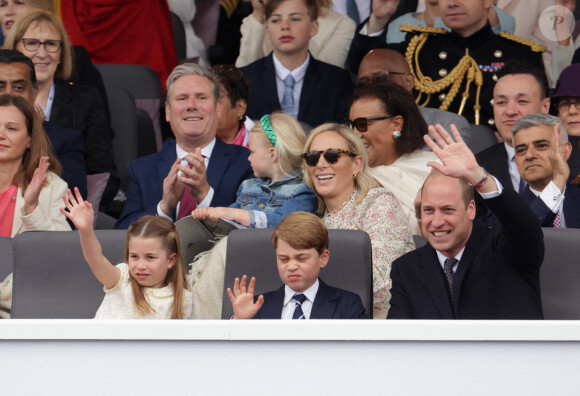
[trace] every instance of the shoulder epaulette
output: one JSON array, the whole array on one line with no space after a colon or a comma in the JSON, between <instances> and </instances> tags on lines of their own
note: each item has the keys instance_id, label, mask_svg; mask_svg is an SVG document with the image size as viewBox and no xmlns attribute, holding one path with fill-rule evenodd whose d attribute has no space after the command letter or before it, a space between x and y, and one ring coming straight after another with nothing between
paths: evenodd
<instances>
[{"instance_id":1,"label":"shoulder epaulette","mask_svg":"<svg viewBox=\"0 0 580 396\"><path fill-rule=\"evenodd\" d=\"M448 32L445 28L426 27L415 25L401 25L400 27L399 25L399 30L403 32L419 33L440 34L447 34Z\"/></svg>"},{"instance_id":2,"label":"shoulder epaulette","mask_svg":"<svg viewBox=\"0 0 580 396\"><path fill-rule=\"evenodd\" d=\"M532 41L513 34L508 32L503 31L499 33L499 37L500 36L504 38L530 47L532 51L537 52L545 52L547 48L540 44L538 44Z\"/></svg>"}]
</instances>

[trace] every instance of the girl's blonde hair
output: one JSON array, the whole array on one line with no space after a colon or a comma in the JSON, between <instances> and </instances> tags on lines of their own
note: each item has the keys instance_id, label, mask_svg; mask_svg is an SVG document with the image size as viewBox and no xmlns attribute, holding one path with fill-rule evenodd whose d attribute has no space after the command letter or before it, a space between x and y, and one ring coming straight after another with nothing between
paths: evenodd
<instances>
[{"instance_id":1,"label":"girl's blonde hair","mask_svg":"<svg viewBox=\"0 0 580 396\"><path fill-rule=\"evenodd\" d=\"M141 217L128 228L125 251L125 262L129 263L129 242L132 237L149 238L157 238L161 240L162 245L168 256L175 253L177 257L175 264L168 270L164 283L172 285L174 298L173 303L173 307L171 319L184 319L184 291L187 287L183 262L181 254L179 237L175 226L172 222L165 218L157 216L148 216ZM151 311L151 307L147 301L143 292L142 287L132 276L130 279L135 303L140 314L144 315Z\"/></svg>"},{"instance_id":2,"label":"girl's blonde hair","mask_svg":"<svg viewBox=\"0 0 580 396\"><path fill-rule=\"evenodd\" d=\"M24 117L28 136L30 137L30 141L29 148L26 149L22 157L22 163L14 178L15 183L22 188L23 195L24 194L39 164L41 157L46 156L49 160L49 170L59 176L61 172L61 165L53 151L51 143L43 128L42 123L32 105L25 98L8 95L0 95L0 107L6 107L13 106L17 108Z\"/></svg>"},{"instance_id":3,"label":"girl's blonde hair","mask_svg":"<svg viewBox=\"0 0 580 396\"><path fill-rule=\"evenodd\" d=\"M275 148L278 152L278 157L280 168L284 174L289 174L296 169L300 170L302 149L306 140L306 135L301 125L290 115L280 112L274 112L270 117L270 123L276 136L276 143ZM250 133L258 134L264 143L270 146L273 146L271 142L265 133L261 122L256 122Z\"/></svg>"},{"instance_id":4,"label":"girl's blonde hair","mask_svg":"<svg viewBox=\"0 0 580 396\"><path fill-rule=\"evenodd\" d=\"M380 187L379 183L369 174L368 170L367 155L364 145L358 135L351 129L345 126L335 123L326 123L314 129L310 133L304 147L304 152L309 152L313 141L319 134L326 132L332 132L341 136L347 143L347 150L352 153L363 158L363 163L361 169L354 179L355 187L359 193L356 203L361 203L371 189ZM317 213L322 216L326 210L325 204L322 198L315 189L311 178L308 172L306 163L302 163L303 171L303 178L306 186L316 193L318 200L318 209Z\"/></svg>"},{"instance_id":5,"label":"girl's blonde hair","mask_svg":"<svg viewBox=\"0 0 580 396\"><path fill-rule=\"evenodd\" d=\"M70 41L63 25L54 15L49 12L43 11L35 11L24 16L16 22L10 31L5 41L4 48L9 49L16 49L17 44L19 43L30 26L34 24L46 24L52 27L60 36L62 44L60 60L55 73L55 77L67 80L72 73L73 63L73 53Z\"/></svg>"}]
</instances>

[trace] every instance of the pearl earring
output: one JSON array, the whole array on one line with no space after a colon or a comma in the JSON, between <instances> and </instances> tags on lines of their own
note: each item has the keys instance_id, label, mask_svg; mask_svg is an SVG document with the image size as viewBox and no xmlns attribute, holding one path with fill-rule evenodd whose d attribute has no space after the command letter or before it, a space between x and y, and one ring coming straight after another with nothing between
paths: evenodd
<instances>
[{"instance_id":1,"label":"pearl earring","mask_svg":"<svg viewBox=\"0 0 580 396\"><path fill-rule=\"evenodd\" d=\"M397 130L393 132L393 138L396 139L400 138L401 136L401 132Z\"/></svg>"}]
</instances>

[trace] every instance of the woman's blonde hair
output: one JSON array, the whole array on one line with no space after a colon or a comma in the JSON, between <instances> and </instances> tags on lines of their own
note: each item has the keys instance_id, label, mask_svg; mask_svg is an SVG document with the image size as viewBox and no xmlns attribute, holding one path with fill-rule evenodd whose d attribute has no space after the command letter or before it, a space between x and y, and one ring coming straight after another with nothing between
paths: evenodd
<instances>
[{"instance_id":1,"label":"woman's blonde hair","mask_svg":"<svg viewBox=\"0 0 580 396\"><path fill-rule=\"evenodd\" d=\"M310 133L304 147L304 152L309 152L313 141L320 134L326 132L332 132L341 136L347 143L347 150L352 153L362 157L363 163L359 173L355 176L354 181L355 187L359 193L356 203L361 203L371 189L380 187L379 183L369 174L368 170L367 155L364 145L358 135L351 129L345 126L335 123L326 123L314 129ZM302 163L304 182L311 190L315 192L318 198L318 209L317 213L321 216L325 213L326 207L322 198L315 189L313 182L308 172L306 163Z\"/></svg>"},{"instance_id":2,"label":"woman's blonde hair","mask_svg":"<svg viewBox=\"0 0 580 396\"><path fill-rule=\"evenodd\" d=\"M69 38L63 25L54 15L49 12L43 11L35 11L24 16L16 22L10 31L4 45L5 49L16 49L17 44L19 43L30 26L34 24L46 24L52 27L60 36L62 43L60 61L55 73L55 77L67 80L72 73L73 63L73 53Z\"/></svg>"},{"instance_id":3,"label":"woman's blonde hair","mask_svg":"<svg viewBox=\"0 0 580 396\"><path fill-rule=\"evenodd\" d=\"M165 280L165 284L172 284L174 299L171 319L184 319L184 291L187 287L183 262L181 254L179 237L175 226L172 222L165 218L158 216L148 216L141 217L128 228L125 251L125 262L129 263L129 242L132 237L149 238L158 238L161 242L163 248L169 257L172 254L176 254L176 262L167 272ZM136 306L140 314L144 315L151 311L151 307L147 301L143 292L143 287L131 276L130 281Z\"/></svg>"},{"instance_id":4,"label":"woman's blonde hair","mask_svg":"<svg viewBox=\"0 0 580 396\"><path fill-rule=\"evenodd\" d=\"M276 136L276 143L275 148L278 152L278 157L280 168L284 174L289 174L296 169L300 172L302 149L306 140L306 135L301 125L290 115L280 112L273 112L269 121ZM264 143L268 145L273 146L265 132L261 122L257 122L252 128L250 133L258 134Z\"/></svg>"},{"instance_id":5,"label":"woman's blonde hair","mask_svg":"<svg viewBox=\"0 0 580 396\"><path fill-rule=\"evenodd\" d=\"M24 117L26 126L27 133L30 138L29 148L26 149L22 157L21 165L14 178L15 183L22 188L23 195L31 181L35 171L39 164L41 157L46 156L49 160L49 170L59 176L61 172L61 165L53 151L50 141L42 125L42 122L31 104L25 98L8 95L0 95L0 107L6 107L13 106L17 108Z\"/></svg>"}]
</instances>

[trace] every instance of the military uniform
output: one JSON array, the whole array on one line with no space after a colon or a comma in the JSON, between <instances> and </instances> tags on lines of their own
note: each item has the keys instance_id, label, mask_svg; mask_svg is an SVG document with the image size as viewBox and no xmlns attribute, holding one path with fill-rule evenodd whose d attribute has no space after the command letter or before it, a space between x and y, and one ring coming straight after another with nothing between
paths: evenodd
<instances>
[{"instance_id":1,"label":"military uniform","mask_svg":"<svg viewBox=\"0 0 580 396\"><path fill-rule=\"evenodd\" d=\"M463 115L470 123L494 126L492 103L494 85L497 78L494 73L507 61L512 60L526 61L543 69L541 53L545 50L542 46L506 33L494 34L490 26L486 26L470 36L465 38L453 32L448 32L444 29L411 26L401 27L412 34L404 45L404 54L416 79L417 100L420 105L438 108Z\"/></svg>"}]
</instances>

